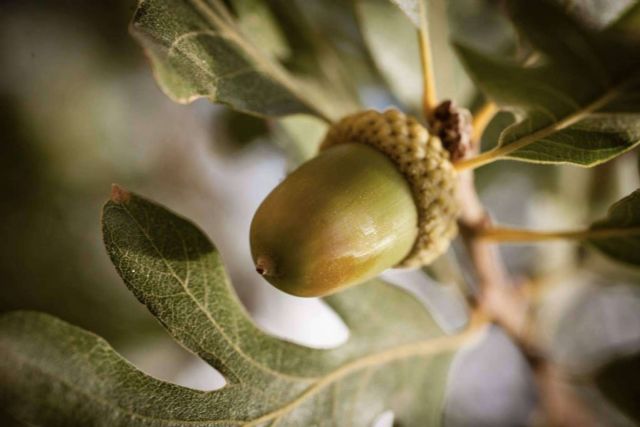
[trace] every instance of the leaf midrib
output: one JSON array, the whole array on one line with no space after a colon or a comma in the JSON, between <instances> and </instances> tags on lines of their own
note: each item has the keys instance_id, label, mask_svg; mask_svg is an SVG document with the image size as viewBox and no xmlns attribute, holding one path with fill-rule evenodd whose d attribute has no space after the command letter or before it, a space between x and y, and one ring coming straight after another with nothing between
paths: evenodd
<instances>
[{"instance_id":1,"label":"leaf midrib","mask_svg":"<svg viewBox=\"0 0 640 427\"><path fill-rule=\"evenodd\" d=\"M623 238L630 239L640 237L640 227L610 227L602 226L597 223L589 229L589 230L586 234L588 240L597 240L618 239Z\"/></svg>"},{"instance_id":2,"label":"leaf midrib","mask_svg":"<svg viewBox=\"0 0 640 427\"><path fill-rule=\"evenodd\" d=\"M609 161L611 157L605 157L586 162L579 162L575 160L558 160L547 154L547 158L543 158L544 154L535 151L529 151L525 147L509 159L518 160L526 159L526 161L532 161L537 164L569 165L578 167L589 168L594 167ZM632 150L640 143L639 139L623 147L592 148L588 149L590 153L608 153L616 155L620 155ZM560 146L566 149L570 149L577 153L581 150L573 145L546 138L542 138L535 142L544 142ZM536 156L534 161L525 156L528 154Z\"/></svg>"}]
</instances>

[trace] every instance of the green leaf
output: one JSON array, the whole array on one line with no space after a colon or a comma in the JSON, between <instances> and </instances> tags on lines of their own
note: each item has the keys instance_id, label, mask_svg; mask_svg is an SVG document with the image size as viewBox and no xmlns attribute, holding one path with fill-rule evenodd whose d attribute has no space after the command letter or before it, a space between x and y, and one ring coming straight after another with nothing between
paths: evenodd
<instances>
[{"instance_id":1,"label":"green leaf","mask_svg":"<svg viewBox=\"0 0 640 427\"><path fill-rule=\"evenodd\" d=\"M419 111L421 107L422 89L421 67L418 46L416 28L408 22L407 16L388 0L356 0L355 4L358 15L358 23L370 53L380 73L395 96L408 108L414 111Z\"/></svg>"},{"instance_id":2,"label":"green leaf","mask_svg":"<svg viewBox=\"0 0 640 427\"><path fill-rule=\"evenodd\" d=\"M592 238L588 239L588 242L607 255L617 260L637 266L640 266L640 189L636 191L614 204L610 209L606 218L593 224L590 230L593 234Z\"/></svg>"},{"instance_id":3,"label":"green leaf","mask_svg":"<svg viewBox=\"0 0 640 427\"><path fill-rule=\"evenodd\" d=\"M304 0L270 0L268 4L281 27L292 52L283 62L287 69L309 84L317 86L322 96L329 97L332 105L339 108L335 115L340 117L345 114L360 109L358 87L361 70L365 67L363 58L358 54L360 49L351 34L345 34L345 28L352 25L353 15L350 5L340 0L319 0L311 4Z\"/></svg>"},{"instance_id":4,"label":"green leaf","mask_svg":"<svg viewBox=\"0 0 640 427\"><path fill-rule=\"evenodd\" d=\"M547 1L510 0L508 4L511 16L517 28L536 50L539 59L525 66L486 55L458 43L457 50L470 74L484 92L502 107L512 110L520 120L502 132L496 149L482 155L476 162L480 164L504 157L525 161L543 163L566 163L589 167L609 160L635 147L640 141L640 46L631 43L614 30L596 32L583 27Z\"/></svg>"},{"instance_id":5,"label":"green leaf","mask_svg":"<svg viewBox=\"0 0 640 427\"><path fill-rule=\"evenodd\" d=\"M268 139L270 132L268 119L242 113L228 109L224 109L215 119L211 138L214 143L214 148L222 152L228 152L232 153L238 151L255 142Z\"/></svg>"},{"instance_id":6,"label":"green leaf","mask_svg":"<svg viewBox=\"0 0 640 427\"><path fill-rule=\"evenodd\" d=\"M2 403L15 417L30 423L48 425L85 425L170 426L187 425L302 426L323 424L330 420L335 425L368 426L383 410L393 410L397 421L407 426L440 425L448 368L454 351L469 337L465 334L447 338L421 304L406 292L377 280L326 299L351 330L348 343L331 350L310 349L264 334L250 319L232 289L216 249L195 225L155 204L115 187L111 201L103 209L103 229L107 250L125 283L177 340L223 374L227 385L212 392L196 391L162 382L143 374L121 358L100 338L43 314L13 312L0 318L0 366Z\"/></svg>"},{"instance_id":7,"label":"green leaf","mask_svg":"<svg viewBox=\"0 0 640 427\"><path fill-rule=\"evenodd\" d=\"M613 0L601 1L579 0L552 0L560 6L569 14L587 25L597 28L603 28L621 16L628 7L637 0Z\"/></svg>"},{"instance_id":8,"label":"green leaf","mask_svg":"<svg viewBox=\"0 0 640 427\"><path fill-rule=\"evenodd\" d=\"M405 15L413 24L416 28L420 27L420 15L419 2L423 0L389 0L402 11Z\"/></svg>"},{"instance_id":9,"label":"green leaf","mask_svg":"<svg viewBox=\"0 0 640 427\"><path fill-rule=\"evenodd\" d=\"M480 0L472 2L465 0L448 0L447 5L451 28L451 32L454 39L496 54L503 54L514 51L517 40L513 27L507 17L502 2L496 2L492 0Z\"/></svg>"},{"instance_id":10,"label":"green leaf","mask_svg":"<svg viewBox=\"0 0 640 427\"><path fill-rule=\"evenodd\" d=\"M225 104L239 111L268 116L278 116L296 113L312 113L326 120L335 119L354 109L358 102L344 106L341 96L332 96L331 91L315 80L294 76L270 56L273 51L273 28L266 30L268 42L261 48L253 44L254 40L262 39L260 34L245 35L245 30L254 31L258 25L249 23L246 14L237 22L221 0L141 0L132 22L132 33L145 49L152 62L157 80L164 91L177 102L187 103L201 97ZM261 30L265 31L263 21Z\"/></svg>"},{"instance_id":11,"label":"green leaf","mask_svg":"<svg viewBox=\"0 0 640 427\"><path fill-rule=\"evenodd\" d=\"M293 165L297 165L313 157L318 151L320 145L327 131L327 125L318 119L308 115L294 115L278 120L275 127L274 136L275 141L284 149Z\"/></svg>"},{"instance_id":12,"label":"green leaf","mask_svg":"<svg viewBox=\"0 0 640 427\"><path fill-rule=\"evenodd\" d=\"M454 56L450 50L450 38L452 33L457 38L462 38L467 42L495 51L503 51L510 48L515 42L515 36L510 24L504 15L503 4L490 0L479 0L472 2L465 0L386 0L386 3L393 3L409 20L415 29L420 29L420 16L419 9L420 1L424 2L427 15L427 22L433 50L447 55L437 62L450 61ZM369 3L365 0L356 0L356 3Z\"/></svg>"},{"instance_id":13,"label":"green leaf","mask_svg":"<svg viewBox=\"0 0 640 427\"><path fill-rule=\"evenodd\" d=\"M413 7L417 8L417 2L392 2L388 0L356 0L355 4L359 26L370 53L378 69L393 93L407 108L415 112L421 111L422 101L422 71L417 34L417 22L412 22L407 16L412 16ZM444 99L452 99L460 105L468 105L473 91L472 84L450 46L447 10L446 2L442 0L433 0L429 2L428 24L434 62L434 71L438 95Z\"/></svg>"},{"instance_id":14,"label":"green leaf","mask_svg":"<svg viewBox=\"0 0 640 427\"><path fill-rule=\"evenodd\" d=\"M640 407L637 402L640 402L640 353L636 353L617 358L603 365L596 373L594 378L596 385L601 392L624 413L636 423L640 423Z\"/></svg>"},{"instance_id":15,"label":"green leaf","mask_svg":"<svg viewBox=\"0 0 640 427\"><path fill-rule=\"evenodd\" d=\"M628 38L637 42L640 41L640 1L636 0L632 5L628 7L615 23L612 25L612 29Z\"/></svg>"},{"instance_id":16,"label":"green leaf","mask_svg":"<svg viewBox=\"0 0 640 427\"><path fill-rule=\"evenodd\" d=\"M257 46L271 56L280 59L288 57L291 53L290 48L283 34L275 17L265 1L259 0L232 0L232 6L237 17L237 21L244 34Z\"/></svg>"}]
</instances>

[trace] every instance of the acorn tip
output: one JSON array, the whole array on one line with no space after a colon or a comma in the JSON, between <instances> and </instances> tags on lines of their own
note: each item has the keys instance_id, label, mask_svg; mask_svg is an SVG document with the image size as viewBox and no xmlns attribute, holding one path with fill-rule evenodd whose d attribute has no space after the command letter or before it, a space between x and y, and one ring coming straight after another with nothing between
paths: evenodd
<instances>
[{"instance_id":1,"label":"acorn tip","mask_svg":"<svg viewBox=\"0 0 640 427\"><path fill-rule=\"evenodd\" d=\"M111 188L111 192L110 199L115 203L128 203L131 198L131 193L125 189L114 183Z\"/></svg>"},{"instance_id":2,"label":"acorn tip","mask_svg":"<svg viewBox=\"0 0 640 427\"><path fill-rule=\"evenodd\" d=\"M255 266L256 272L262 276L273 276L275 268L274 267L274 263L272 259L267 256L261 255L256 258Z\"/></svg>"}]
</instances>

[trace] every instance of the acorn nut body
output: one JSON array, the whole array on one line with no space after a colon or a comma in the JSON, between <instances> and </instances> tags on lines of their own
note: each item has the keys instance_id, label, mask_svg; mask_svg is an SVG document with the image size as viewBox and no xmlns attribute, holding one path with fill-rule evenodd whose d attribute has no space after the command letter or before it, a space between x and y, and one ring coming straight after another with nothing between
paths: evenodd
<instances>
[{"instance_id":1,"label":"acorn nut body","mask_svg":"<svg viewBox=\"0 0 640 427\"><path fill-rule=\"evenodd\" d=\"M301 166L282 182L265 200L256 212L251 227L251 248L256 268L269 282L285 292L300 296L313 296L324 295L371 278L403 259L411 249L417 236L417 212L410 187L391 161L378 151L360 144L344 144L327 150Z\"/></svg>"},{"instance_id":2,"label":"acorn nut body","mask_svg":"<svg viewBox=\"0 0 640 427\"><path fill-rule=\"evenodd\" d=\"M373 278L390 267L415 267L427 264L446 250L456 232L455 172L438 139L433 137L414 119L396 110L388 110L383 113L367 111L348 116L331 127L318 155L298 168L270 193L257 210L252 222L250 233L251 252L257 271L276 287L290 294L309 297L326 295Z\"/></svg>"}]
</instances>

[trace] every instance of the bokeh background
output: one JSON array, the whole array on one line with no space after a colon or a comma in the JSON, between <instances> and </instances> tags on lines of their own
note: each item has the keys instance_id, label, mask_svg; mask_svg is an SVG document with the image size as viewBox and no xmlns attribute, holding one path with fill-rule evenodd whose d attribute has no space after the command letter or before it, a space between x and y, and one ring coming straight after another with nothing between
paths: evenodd
<instances>
[{"instance_id":1,"label":"bokeh background","mask_svg":"<svg viewBox=\"0 0 640 427\"><path fill-rule=\"evenodd\" d=\"M248 229L254 209L297 161L270 123L236 114L202 100L186 106L173 103L158 89L142 51L128 34L128 24L136 5L135 0L86 1L80 0L5 0L0 3L0 176L4 194L0 199L0 310L29 309L45 311L99 334L142 370L159 378L202 389L220 387L224 380L212 369L173 342L123 285L106 255L101 239L100 212L113 182L159 202L200 225L220 250L238 293L257 323L272 333L315 347L337 346L349 337L343 323L319 300L294 298L275 290L254 273L248 247ZM503 247L503 253L514 276L533 278L541 284L540 337L553 345L556 358L578 375L616 354L640 349L640 299L637 274L572 243L551 243L537 246ZM575 228L605 214L608 204L639 187L637 153L631 153L593 170L503 162L482 169L477 176L483 199L498 222L540 228ZM494 328L480 343L457 356L450 378L446 414L447 425L508 426L533 424L537 398L527 363L505 334ZM464 325L464 307L447 284L437 283L424 272L389 272L386 279L412 290L431 308L447 330L454 331ZM510 49L504 35L510 31L501 18L488 22L476 19L484 8L496 8L497 1L457 0L450 3L453 34L483 34L493 48ZM450 53L438 60L455 98L474 106L478 98L464 78L453 74ZM575 386L608 425L632 425L587 386ZM369 106L383 108L395 102L384 93L376 76L368 76L361 93ZM599 7L595 0L576 12L587 16L594 25L603 25L615 15L616 8L607 8L611 16L589 13ZM492 123L483 142L489 146L510 117L504 114ZM319 133L306 128L310 153ZM447 52L447 37L435 37L441 52ZM390 425L392 414L382 414L378 426ZM348 35L356 31L351 22L339 22ZM618 1L620 11L630 2ZM322 0L324 8L337 2Z\"/></svg>"}]
</instances>

